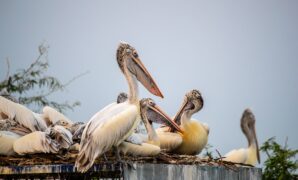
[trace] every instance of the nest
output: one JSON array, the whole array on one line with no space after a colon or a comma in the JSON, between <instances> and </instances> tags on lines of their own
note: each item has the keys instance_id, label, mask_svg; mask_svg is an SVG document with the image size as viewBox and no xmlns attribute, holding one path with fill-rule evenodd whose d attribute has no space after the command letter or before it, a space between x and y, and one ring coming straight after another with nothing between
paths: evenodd
<instances>
[{"instance_id":1,"label":"nest","mask_svg":"<svg viewBox=\"0 0 298 180\"><path fill-rule=\"evenodd\" d=\"M250 167L254 167L248 164L236 163L230 162L222 160L222 158L213 159L209 157L207 158L201 158L197 156L187 155L179 155L162 152L158 155L153 157L144 157L124 156L121 158L125 161L131 163L141 163L164 164L187 165L194 165L217 166L223 166L229 169L236 171L239 166ZM74 164L78 153L69 152L64 155L50 154L37 154L22 156L0 156L0 166L16 166L37 165L42 165L65 164ZM102 156L98 158L95 162L95 164L109 163L113 164L118 162L116 158L112 153L106 155L108 162Z\"/></svg>"}]
</instances>

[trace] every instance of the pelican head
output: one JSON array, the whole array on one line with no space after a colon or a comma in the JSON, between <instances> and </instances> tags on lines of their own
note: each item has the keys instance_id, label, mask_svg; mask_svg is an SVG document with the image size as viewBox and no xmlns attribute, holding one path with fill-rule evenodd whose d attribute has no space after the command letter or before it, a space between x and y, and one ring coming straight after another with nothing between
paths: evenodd
<instances>
[{"instance_id":1,"label":"pelican head","mask_svg":"<svg viewBox=\"0 0 298 180\"><path fill-rule=\"evenodd\" d=\"M155 102L150 98L145 98L140 101L140 106L142 119L144 124L147 130L147 126L152 124L152 122L158 123L161 124L165 124L171 127L172 127L178 131L182 132L182 131L178 125L165 113L161 110L161 108L157 106Z\"/></svg>"},{"instance_id":2,"label":"pelican head","mask_svg":"<svg viewBox=\"0 0 298 180\"><path fill-rule=\"evenodd\" d=\"M175 122L179 122L183 113L185 113L189 119L193 114L197 112L203 108L204 102L201 94L199 90L194 89L187 93L186 94L182 105L180 109L174 119Z\"/></svg>"},{"instance_id":3,"label":"pelican head","mask_svg":"<svg viewBox=\"0 0 298 180\"><path fill-rule=\"evenodd\" d=\"M148 91L155 95L163 98L163 96L157 85L141 61L137 52L136 49L127 43L121 41L118 47L116 56L118 64L121 70L125 75L126 77L130 75L130 74L136 77L136 79L142 83Z\"/></svg>"},{"instance_id":4,"label":"pelican head","mask_svg":"<svg viewBox=\"0 0 298 180\"><path fill-rule=\"evenodd\" d=\"M245 111L243 113L241 120L241 128L246 137L247 137L249 146L254 145L255 145L257 153L257 157L259 164L260 162L260 157L259 153L258 142L256 134L255 125L255 117L251 110L249 109L245 109Z\"/></svg>"},{"instance_id":5,"label":"pelican head","mask_svg":"<svg viewBox=\"0 0 298 180\"><path fill-rule=\"evenodd\" d=\"M121 92L117 97L117 104L120 103L125 102L128 98L128 97L127 93Z\"/></svg>"}]
</instances>

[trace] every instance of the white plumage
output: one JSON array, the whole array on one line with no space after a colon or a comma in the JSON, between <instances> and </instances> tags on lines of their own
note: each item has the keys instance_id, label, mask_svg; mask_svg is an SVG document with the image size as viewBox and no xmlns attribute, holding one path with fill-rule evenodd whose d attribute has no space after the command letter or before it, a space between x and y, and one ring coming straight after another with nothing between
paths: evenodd
<instances>
[{"instance_id":1,"label":"white plumage","mask_svg":"<svg viewBox=\"0 0 298 180\"><path fill-rule=\"evenodd\" d=\"M2 119L3 119L7 118L5 116L10 119L13 119L20 124L29 129L33 132L36 131L44 131L47 127L46 123L41 119L41 117L35 114L30 110L21 104L15 103L1 96L0 97L0 112Z\"/></svg>"},{"instance_id":2,"label":"white plumage","mask_svg":"<svg viewBox=\"0 0 298 180\"><path fill-rule=\"evenodd\" d=\"M66 128L70 128L73 124L73 122L61 113L54 109L54 108L47 106L46 105L43 109L43 114L42 114L44 119L47 123L48 125L55 124L53 125L57 124L62 126Z\"/></svg>"},{"instance_id":3,"label":"white plumage","mask_svg":"<svg viewBox=\"0 0 298 180\"><path fill-rule=\"evenodd\" d=\"M129 92L128 101L118 104L112 104L95 114L87 124L84 130L81 141L79 154L75 164L79 172L86 172L93 164L96 158L103 153L104 153L114 146L116 147L132 134L140 121L140 114L138 94L137 80L141 82L152 94L163 97L158 87L149 73L142 63L135 49L127 43L120 43L117 49L116 55L118 64L121 70L125 76L129 86Z\"/></svg>"},{"instance_id":4,"label":"white plumage","mask_svg":"<svg viewBox=\"0 0 298 180\"><path fill-rule=\"evenodd\" d=\"M160 147L152 144L146 143L139 144L135 144L124 141L119 146L120 151L124 154L128 154L136 156L155 156L159 154L161 150Z\"/></svg>"},{"instance_id":5,"label":"white plumage","mask_svg":"<svg viewBox=\"0 0 298 180\"><path fill-rule=\"evenodd\" d=\"M229 161L237 163L242 163L247 164L254 165L258 162L260 162L260 158L259 154L257 136L256 137L255 126L255 117L250 109L246 109L243 113L241 120L241 128L248 141L248 146L247 148L243 148L232 150L225 155L223 159L226 161Z\"/></svg>"},{"instance_id":6,"label":"white plumage","mask_svg":"<svg viewBox=\"0 0 298 180\"><path fill-rule=\"evenodd\" d=\"M42 153L57 153L61 149L68 149L72 144L72 134L67 130L63 127L58 125L50 126L48 129L45 118L46 117L48 121L53 122L57 124L57 122L67 122L62 125L69 126L73 123L62 114L52 108L48 107L44 107L44 114L38 114L33 112L24 106L13 102L5 98L0 96L0 109L1 129L6 131L1 131L0 143L4 146L0 150L0 154L6 155L10 155L16 152L21 155L27 154Z\"/></svg>"},{"instance_id":7,"label":"white plumage","mask_svg":"<svg viewBox=\"0 0 298 180\"><path fill-rule=\"evenodd\" d=\"M13 149L13 145L15 141L21 137L21 136L15 133L8 131L0 131L0 144L1 142L0 149L0 155L5 155L9 156L10 155L14 155L15 153L15 151Z\"/></svg>"},{"instance_id":8,"label":"white plumage","mask_svg":"<svg viewBox=\"0 0 298 180\"><path fill-rule=\"evenodd\" d=\"M126 103L116 104L110 105L99 112L93 116L84 129L81 141L80 147L80 151L76 163L76 167L81 167L79 171L83 172L87 171L93 164L96 158L103 153L109 150L114 146L118 147L118 145L132 134L139 122L137 120L139 115L138 114L139 110L138 106L124 102Z\"/></svg>"},{"instance_id":9,"label":"white plumage","mask_svg":"<svg viewBox=\"0 0 298 180\"><path fill-rule=\"evenodd\" d=\"M36 131L22 137L21 137L14 142L13 147L14 150L17 154L22 155L28 154L43 153L57 153L59 150L59 145L56 141L51 139L50 137L46 132Z\"/></svg>"}]
</instances>

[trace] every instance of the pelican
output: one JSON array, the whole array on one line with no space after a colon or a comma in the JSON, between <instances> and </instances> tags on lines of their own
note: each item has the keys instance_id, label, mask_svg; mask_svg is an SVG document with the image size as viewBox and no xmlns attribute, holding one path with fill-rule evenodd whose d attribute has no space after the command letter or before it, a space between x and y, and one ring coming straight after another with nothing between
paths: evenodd
<instances>
[{"instance_id":1,"label":"pelican","mask_svg":"<svg viewBox=\"0 0 298 180\"><path fill-rule=\"evenodd\" d=\"M174 118L174 122L178 124L182 130L182 133L179 132L177 133L171 128L166 127L158 129L157 132L161 142L161 148L165 149L168 151L179 154L195 155L200 153L207 143L208 140L209 128L207 124L201 123L191 118L192 115L202 109L203 105L203 99L200 92L197 90L192 90L185 95L184 101L180 109Z\"/></svg>"},{"instance_id":2,"label":"pelican","mask_svg":"<svg viewBox=\"0 0 298 180\"><path fill-rule=\"evenodd\" d=\"M70 129L74 123L69 119L61 113L59 112L55 109L49 106L45 106L43 109L43 113L42 116L48 127L49 126L54 124L62 126L68 129Z\"/></svg>"},{"instance_id":3,"label":"pelican","mask_svg":"<svg viewBox=\"0 0 298 180\"><path fill-rule=\"evenodd\" d=\"M2 145L0 148L0 154L10 156L8 155L13 155L16 153L20 155L30 154L43 153L57 153L62 150L68 150L72 144L72 135L68 130L61 126L56 125L51 127L47 128L45 132L39 131L35 131L30 133L23 136L13 132L7 131L0 131L0 141Z\"/></svg>"},{"instance_id":4,"label":"pelican","mask_svg":"<svg viewBox=\"0 0 298 180\"><path fill-rule=\"evenodd\" d=\"M259 153L258 142L255 129L255 117L251 110L250 109L246 109L243 113L241 120L241 128L248 141L248 148L235 149L229 152L224 156L224 160L227 161L232 161L230 162L249 164L254 166L257 162L260 163L260 157Z\"/></svg>"},{"instance_id":5,"label":"pelican","mask_svg":"<svg viewBox=\"0 0 298 180\"><path fill-rule=\"evenodd\" d=\"M152 122L162 123L164 124L168 124L172 126L178 131L180 131L180 130L179 126L170 119L155 103L151 98L145 98L140 101L141 117L144 124L146 128L148 134L148 138L146 138L143 142L142 137L138 137L138 134L134 134L129 142L125 141L120 144L119 149L122 153L126 154L130 154L136 156L154 156L160 153L160 143L159 138L156 133L153 127L152 126Z\"/></svg>"},{"instance_id":6,"label":"pelican","mask_svg":"<svg viewBox=\"0 0 298 180\"><path fill-rule=\"evenodd\" d=\"M57 141L53 140L47 132L36 131L21 137L14 141L13 145L13 149L17 154L22 155L28 154L45 153L58 153L59 149L59 145Z\"/></svg>"},{"instance_id":7,"label":"pelican","mask_svg":"<svg viewBox=\"0 0 298 180\"><path fill-rule=\"evenodd\" d=\"M113 103L107 106L94 115L87 124L83 132L80 146L80 150L75 165L79 172L86 172L93 164L96 158L109 150L113 147L117 147L128 137L132 134L140 121L140 109L139 105L137 80L141 82L150 93L163 98L163 96L155 82L139 58L137 51L127 43L121 42L117 50L117 62L122 72L125 76L129 86L129 91L128 100L123 103L117 104L118 103ZM119 160L119 151L117 151L117 156Z\"/></svg>"},{"instance_id":8,"label":"pelican","mask_svg":"<svg viewBox=\"0 0 298 180\"><path fill-rule=\"evenodd\" d=\"M15 120L20 126L19 125L17 129L15 129L16 133L20 132L22 134L21 130L19 129L21 126L27 129L29 129L29 132L40 131L44 131L47 127L46 123L44 121L39 114L37 114L33 112L24 106L20 104L11 101L1 96L0 97L0 119L6 119Z\"/></svg>"},{"instance_id":9,"label":"pelican","mask_svg":"<svg viewBox=\"0 0 298 180\"><path fill-rule=\"evenodd\" d=\"M56 125L47 126L45 118L47 118L51 122L61 123L67 127L70 123L62 123L65 121L72 122L60 113L52 108L48 107L44 107L44 114L38 114L30 110L24 106L19 104L0 96L0 143L5 145L5 147L0 148L0 154L5 155L19 154L49 153L56 153L56 150L68 149L72 143L72 136L70 132L62 126Z\"/></svg>"},{"instance_id":10,"label":"pelican","mask_svg":"<svg viewBox=\"0 0 298 180\"><path fill-rule=\"evenodd\" d=\"M0 140L1 144L0 149L0 155L4 155L8 156L16 154L14 150L13 149L13 145L15 141L21 137L21 136L15 133L8 131L0 131Z\"/></svg>"}]
</instances>

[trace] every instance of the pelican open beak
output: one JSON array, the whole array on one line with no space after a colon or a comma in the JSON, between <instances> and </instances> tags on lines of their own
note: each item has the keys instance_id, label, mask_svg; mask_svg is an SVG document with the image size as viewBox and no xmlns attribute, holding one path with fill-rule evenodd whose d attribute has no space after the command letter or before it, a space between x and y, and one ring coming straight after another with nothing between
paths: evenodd
<instances>
[{"instance_id":1,"label":"pelican open beak","mask_svg":"<svg viewBox=\"0 0 298 180\"><path fill-rule=\"evenodd\" d=\"M128 67L129 71L135 75L138 80L139 81L144 85L147 90L153 94L162 98L163 98L163 96L160 90L152 77L143 64L138 56L135 57L132 53L131 55L131 61L128 61Z\"/></svg>"},{"instance_id":2,"label":"pelican open beak","mask_svg":"<svg viewBox=\"0 0 298 180\"><path fill-rule=\"evenodd\" d=\"M147 113L148 119L153 122L161 124L166 124L171 127L175 129L175 130L180 132L183 133L182 129L164 112L161 109L161 108L156 105L154 106L149 106Z\"/></svg>"},{"instance_id":3,"label":"pelican open beak","mask_svg":"<svg viewBox=\"0 0 298 180\"><path fill-rule=\"evenodd\" d=\"M184 110L187 104L187 100L184 101L184 102L177 113L174 118L174 122L180 124L180 121L182 113Z\"/></svg>"},{"instance_id":4,"label":"pelican open beak","mask_svg":"<svg viewBox=\"0 0 298 180\"><path fill-rule=\"evenodd\" d=\"M182 114L185 110L189 110L194 108L194 104L187 99L185 99L182 105L177 113L174 118L174 122L178 124L180 124L180 121Z\"/></svg>"},{"instance_id":5,"label":"pelican open beak","mask_svg":"<svg viewBox=\"0 0 298 180\"><path fill-rule=\"evenodd\" d=\"M253 126L253 129L252 129L255 142L256 146L257 153L257 157L258 163L260 163L260 159L259 148L258 142L256 134L255 126Z\"/></svg>"}]
</instances>

